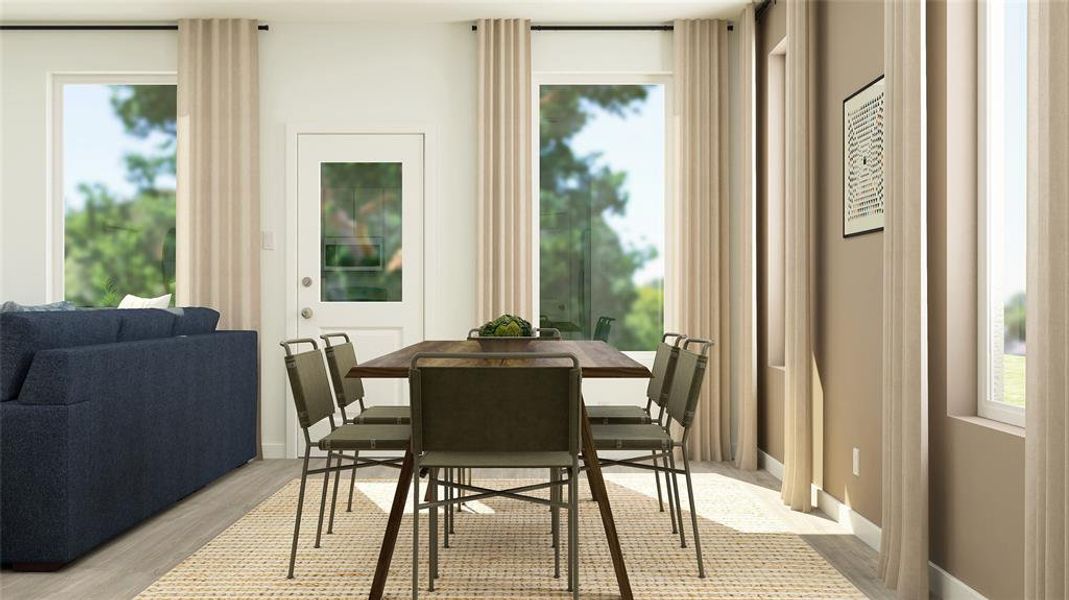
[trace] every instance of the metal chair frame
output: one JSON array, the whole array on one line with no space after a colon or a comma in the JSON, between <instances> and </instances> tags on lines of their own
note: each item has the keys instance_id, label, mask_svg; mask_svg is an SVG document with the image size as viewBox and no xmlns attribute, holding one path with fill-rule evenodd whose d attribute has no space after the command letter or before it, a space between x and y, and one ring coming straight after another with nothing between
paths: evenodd
<instances>
[{"instance_id":1,"label":"metal chair frame","mask_svg":"<svg viewBox=\"0 0 1069 600\"><path fill-rule=\"evenodd\" d=\"M328 418L332 433L339 428L332 413L322 416L312 415L302 410L303 400L298 399L298 394L304 395L303 384L297 365L298 358L305 354L315 353L322 360L316 340L309 338L300 338L279 342L285 351L285 360L305 443L305 451L303 455L301 477L288 572L287 578L293 578L307 479L309 475L324 474L315 544L314 548L319 548L321 543L326 497L331 473L351 470L355 476L356 469L373 466L387 466L400 469L402 457L361 457L357 451L352 458L340 451L328 450L325 466L321 468L309 468L312 448L320 444L314 444L308 429ZM340 477L336 476L327 534L332 533L337 495L337 481ZM300 344L309 344L313 347L310 352L295 354L292 347ZM321 389L330 394L330 381L319 383ZM343 460L353 461L352 465L342 465ZM315 399L323 405L324 398ZM295 379L301 388L300 390L295 387ZM332 466L336 454L337 465ZM335 402L331 398L330 403L332 408ZM325 367L322 374L326 378Z\"/></svg>"},{"instance_id":2,"label":"metal chair frame","mask_svg":"<svg viewBox=\"0 0 1069 600\"><path fill-rule=\"evenodd\" d=\"M679 491L678 475L684 475L687 485L699 578L704 578L705 574L688 451L687 446L708 359L708 352L714 342L705 339L687 338L683 343L681 350L686 351L691 344L702 346L696 356L696 362L692 378L685 390L686 396L683 400L685 404L684 413L673 415L668 405L677 398L673 395L682 393L674 382L669 393L671 397L661 406L656 424L664 429L671 441L671 447L645 455L624 459L598 458L602 466L624 466L664 473L670 491L669 500L671 506L674 496L675 512L674 518L678 518L678 531L681 547L686 547L686 542ZM673 421L682 426L683 434L679 439L672 435L671 426ZM675 449L681 450L683 469L676 468ZM665 463L663 467L657 461L658 457ZM654 465L642 463L653 459ZM674 521L673 533L678 532Z\"/></svg>"},{"instance_id":3,"label":"metal chair frame","mask_svg":"<svg viewBox=\"0 0 1069 600\"><path fill-rule=\"evenodd\" d=\"M358 423L360 416L365 413L368 409L365 403L365 396L362 381L353 378L356 386L351 398L343 382L347 374L339 372L342 365L338 365L337 349L345 345L354 346L348 334L344 332L334 332L318 336L323 340L324 352L331 375L331 382L333 386L336 404L341 414L342 423ZM353 456L354 461L350 483L346 512L351 512L355 488L356 473L359 463L359 451L354 451ZM359 405L359 414L351 418L347 415L347 408L355 403ZM345 343L339 344L330 342L334 338L343 338ZM333 494L336 499L339 478L335 478L335 488ZM332 533L333 517L333 506L329 529L327 534ZM398 424L410 423L408 418L397 420ZM340 453L342 458L349 459L344 453Z\"/></svg>"},{"instance_id":4,"label":"metal chair frame","mask_svg":"<svg viewBox=\"0 0 1069 600\"><path fill-rule=\"evenodd\" d=\"M419 588L419 512L425 509L429 510L429 557L428 590L434 591L435 579L439 577L437 548L438 508L493 497L502 497L529 502L549 507L552 512L552 528L554 555L554 578L560 577L559 509L568 509L568 590L572 592L574 600L578 600L578 490L576 484L579 472L581 395L581 373L578 359L570 353L503 353L419 353L412 358L410 370L412 409L414 472L419 472L424 449L424 441L422 369L440 367L420 367L420 361L431 359L507 359L511 360L564 359L571 361L570 380L568 450L572 460L571 466L563 470L566 476L562 481L558 467L550 467L550 481L499 490L482 487L460 481L438 482L436 469L430 469L429 499L420 501L419 477L413 477L413 526L412 599L418 600ZM515 370L522 369L557 369L561 367L537 367L498 366L486 368ZM550 489L549 500L528 494L541 489ZM440 484L446 491L446 498L438 500L437 493ZM561 501L561 491L565 485L568 489L568 502ZM462 497L452 496L452 490L471 493ZM448 534L450 518L448 509L445 514ZM453 468L463 469L463 465L446 468L448 477Z\"/></svg>"}]
</instances>

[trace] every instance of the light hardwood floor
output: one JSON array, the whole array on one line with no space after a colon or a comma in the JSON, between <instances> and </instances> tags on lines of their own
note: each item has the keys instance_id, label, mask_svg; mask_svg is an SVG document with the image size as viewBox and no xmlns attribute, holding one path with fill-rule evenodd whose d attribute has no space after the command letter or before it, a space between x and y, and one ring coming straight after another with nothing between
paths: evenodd
<instances>
[{"instance_id":1,"label":"light hardwood floor","mask_svg":"<svg viewBox=\"0 0 1069 600\"><path fill-rule=\"evenodd\" d=\"M267 460L250 463L190 496L171 508L59 571L50 573L25 573L0 570L0 596L5 600L63 599L118 600L133 597L299 474L299 462L295 460ZM782 516L794 531L870 598L894 598L876 576L877 555L873 550L822 513L799 514L786 509L778 499L779 482L765 471L745 472L720 463L694 463L694 472L713 472L758 486L770 492L762 495L768 510ZM396 471L367 469L365 477L396 477ZM516 477L524 474L498 472L497 477Z\"/></svg>"}]
</instances>

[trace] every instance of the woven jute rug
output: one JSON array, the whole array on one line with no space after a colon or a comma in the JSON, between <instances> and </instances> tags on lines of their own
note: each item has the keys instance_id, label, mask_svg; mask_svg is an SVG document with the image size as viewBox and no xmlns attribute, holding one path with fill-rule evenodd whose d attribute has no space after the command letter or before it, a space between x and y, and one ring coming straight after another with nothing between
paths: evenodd
<instances>
[{"instance_id":1,"label":"woven jute rug","mask_svg":"<svg viewBox=\"0 0 1069 600\"><path fill-rule=\"evenodd\" d=\"M689 511L684 513L688 548L681 548L678 535L672 535L667 514L658 512L653 476L646 473L622 474L607 474L610 495L635 598L660 599L808 599L863 598L861 593L761 502L754 486L717 474L695 474L699 520L707 577L698 579ZM145 590L140 599L245 598L366 598L374 570L395 482L358 480L353 512L344 512L349 480L343 477L333 535L324 535L321 548L313 548L321 481L309 482L294 580L285 578L299 481L291 482ZM450 548L439 550L440 578L433 593L426 591L427 518L421 515L420 581L421 597L440 600L499 598L569 598L564 577L565 554L562 549L562 579L553 579L548 510L542 506L506 499L489 499L457 515ZM618 598L616 583L597 508L583 484L580 509L580 589L582 598ZM385 597L411 598L412 515L404 515ZM488 487L503 487L520 482L492 480L479 482Z\"/></svg>"}]
</instances>

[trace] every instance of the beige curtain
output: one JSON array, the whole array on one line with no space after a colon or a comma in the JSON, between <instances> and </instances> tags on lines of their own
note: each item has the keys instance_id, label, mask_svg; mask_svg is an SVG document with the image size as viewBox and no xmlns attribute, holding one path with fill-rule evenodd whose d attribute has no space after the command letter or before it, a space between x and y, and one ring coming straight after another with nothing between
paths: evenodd
<instances>
[{"instance_id":1,"label":"beige curtain","mask_svg":"<svg viewBox=\"0 0 1069 600\"><path fill-rule=\"evenodd\" d=\"M734 388L739 409L735 461L736 466L745 470L756 470L758 453L757 443L756 336L756 209L754 201L756 186L756 150L754 140L756 107L755 102L755 25L754 8L751 4L744 11L736 25L738 44L738 82L737 157L735 171L737 196L734 208L739 216L733 250L737 261L734 304L738 321L738 334L734 343L733 362Z\"/></svg>"},{"instance_id":2,"label":"beige curtain","mask_svg":"<svg viewBox=\"0 0 1069 600\"><path fill-rule=\"evenodd\" d=\"M757 469L756 360L754 296L755 292L754 187L754 7L747 7L737 24L738 46L738 80L731 81L728 23L716 20L680 20L674 24L679 156L678 185L680 204L677 272L681 273L676 305L680 330L690 336L714 340L710 353L710 364L687 448L690 456L699 460L733 460L741 469ZM733 397L738 408L738 435L733 456L731 432ZM733 332L731 320L733 308L739 323ZM733 117L732 102L736 102L737 118Z\"/></svg>"},{"instance_id":3,"label":"beige curtain","mask_svg":"<svg viewBox=\"0 0 1069 600\"><path fill-rule=\"evenodd\" d=\"M812 338L814 260L812 239L815 234L813 201L812 142L814 131L812 117L815 107L813 100L813 82L812 3L808 0L795 0L787 4L786 23L786 108L785 249L785 366L784 475L781 492L782 500L794 510L809 511L811 507L811 486L813 478L812 428L813 345Z\"/></svg>"},{"instance_id":4,"label":"beige curtain","mask_svg":"<svg viewBox=\"0 0 1069 600\"><path fill-rule=\"evenodd\" d=\"M710 362L689 441L688 451L692 459L720 461L731 458L730 369L730 205L729 60L727 23L719 20L681 20L674 23L676 102L679 135L677 188L680 200L678 248L680 281L677 297L679 329L689 336L713 340L715 344L710 350Z\"/></svg>"},{"instance_id":5,"label":"beige curtain","mask_svg":"<svg viewBox=\"0 0 1069 600\"><path fill-rule=\"evenodd\" d=\"M1069 379L1069 173L1069 29L1069 2L1029 1L1028 28L1029 108L1028 188L1027 353L1025 597L1051 600L1069 597L1069 583L1067 527L1069 523Z\"/></svg>"},{"instance_id":6,"label":"beige curtain","mask_svg":"<svg viewBox=\"0 0 1069 600\"><path fill-rule=\"evenodd\" d=\"M532 163L532 95L529 21L520 19L478 20L478 127L477 286L477 320L483 322L504 313L513 313L534 321L532 257L533 246Z\"/></svg>"},{"instance_id":7,"label":"beige curtain","mask_svg":"<svg viewBox=\"0 0 1069 600\"><path fill-rule=\"evenodd\" d=\"M885 209L883 298L882 529L879 569L882 580L902 598L928 599L929 595L928 552L928 403L926 234L925 69L924 37L925 27L924 2L885 2L884 26L885 116Z\"/></svg>"},{"instance_id":8,"label":"beige curtain","mask_svg":"<svg viewBox=\"0 0 1069 600\"><path fill-rule=\"evenodd\" d=\"M220 329L260 329L260 241L258 43L257 23L253 20L225 19L196 19L179 21L177 195L177 272L179 305L206 305L220 310Z\"/></svg>"}]
</instances>

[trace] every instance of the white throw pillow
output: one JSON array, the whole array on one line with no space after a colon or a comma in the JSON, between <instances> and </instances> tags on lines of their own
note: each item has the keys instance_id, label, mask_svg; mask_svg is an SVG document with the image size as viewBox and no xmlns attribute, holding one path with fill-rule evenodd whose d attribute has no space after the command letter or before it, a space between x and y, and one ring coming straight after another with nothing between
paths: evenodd
<instances>
[{"instance_id":1,"label":"white throw pillow","mask_svg":"<svg viewBox=\"0 0 1069 600\"><path fill-rule=\"evenodd\" d=\"M143 298L129 294L127 294L117 307L121 309L161 308L168 308L170 303L171 294L166 294L162 296L154 298Z\"/></svg>"}]
</instances>

